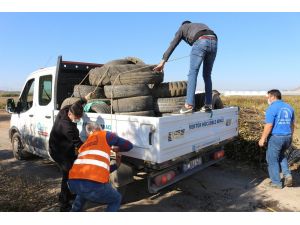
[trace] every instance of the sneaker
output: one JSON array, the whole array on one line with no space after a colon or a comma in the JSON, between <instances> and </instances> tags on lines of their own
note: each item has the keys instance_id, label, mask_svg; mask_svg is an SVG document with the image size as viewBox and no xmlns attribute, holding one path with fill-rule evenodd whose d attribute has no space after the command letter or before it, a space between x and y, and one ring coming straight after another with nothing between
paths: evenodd
<instances>
[{"instance_id":1,"label":"sneaker","mask_svg":"<svg viewBox=\"0 0 300 225\"><path fill-rule=\"evenodd\" d=\"M286 178L285 176L284 182L285 186L290 187L294 186L293 185L293 181L292 176L287 176Z\"/></svg>"},{"instance_id":2,"label":"sneaker","mask_svg":"<svg viewBox=\"0 0 300 225\"><path fill-rule=\"evenodd\" d=\"M184 105L180 110L180 114L191 113L193 112L193 108L192 107L190 108L186 108Z\"/></svg>"},{"instance_id":3,"label":"sneaker","mask_svg":"<svg viewBox=\"0 0 300 225\"><path fill-rule=\"evenodd\" d=\"M282 189L282 186L277 185L271 182L267 183L267 186L274 189Z\"/></svg>"},{"instance_id":4,"label":"sneaker","mask_svg":"<svg viewBox=\"0 0 300 225\"><path fill-rule=\"evenodd\" d=\"M208 105L204 105L200 110L202 112L211 112L212 111L212 107Z\"/></svg>"}]
</instances>

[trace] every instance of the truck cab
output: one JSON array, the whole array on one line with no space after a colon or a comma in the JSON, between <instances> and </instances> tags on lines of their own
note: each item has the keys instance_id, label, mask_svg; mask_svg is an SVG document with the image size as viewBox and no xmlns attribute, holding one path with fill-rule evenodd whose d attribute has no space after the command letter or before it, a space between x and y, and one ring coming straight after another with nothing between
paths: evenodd
<instances>
[{"instance_id":1,"label":"truck cab","mask_svg":"<svg viewBox=\"0 0 300 225\"><path fill-rule=\"evenodd\" d=\"M9 133L9 137L12 143L14 156L18 159L24 159L28 157L30 152L41 157L51 159L48 149L49 149L48 143L51 130L54 122L55 116L54 111L59 110L62 103L65 98L71 97L74 86L82 81L89 71L91 69L102 64L97 64L78 62L63 61L61 55L58 59L57 66L40 69L30 74L26 80L17 103L15 104L13 99L7 99L7 111L12 113Z\"/></svg>"}]
</instances>

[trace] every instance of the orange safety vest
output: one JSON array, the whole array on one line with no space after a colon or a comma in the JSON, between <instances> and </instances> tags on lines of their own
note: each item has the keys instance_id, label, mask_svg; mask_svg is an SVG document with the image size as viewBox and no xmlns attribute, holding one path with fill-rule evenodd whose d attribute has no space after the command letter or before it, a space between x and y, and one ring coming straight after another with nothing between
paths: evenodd
<instances>
[{"instance_id":1,"label":"orange safety vest","mask_svg":"<svg viewBox=\"0 0 300 225\"><path fill-rule=\"evenodd\" d=\"M82 179L105 183L109 182L110 166L110 155L111 147L107 144L106 137L106 131L96 131L90 135L84 144L80 148L78 152L78 156L69 172L69 179Z\"/></svg>"}]
</instances>

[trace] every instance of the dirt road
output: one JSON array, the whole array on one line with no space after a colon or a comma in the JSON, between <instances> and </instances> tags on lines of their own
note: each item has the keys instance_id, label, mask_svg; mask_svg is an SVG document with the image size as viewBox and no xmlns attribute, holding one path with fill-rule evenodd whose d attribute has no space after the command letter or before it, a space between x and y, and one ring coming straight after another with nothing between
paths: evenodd
<instances>
[{"instance_id":1,"label":"dirt road","mask_svg":"<svg viewBox=\"0 0 300 225\"><path fill-rule=\"evenodd\" d=\"M128 186L126 196L122 205L120 211L153 211L157 212L176 211L216 212L223 211L300 211L300 177L299 170L292 171L295 181L295 187L280 190L267 188L266 184L268 181L267 174L264 170L237 163L229 160L224 160L222 163L208 168L156 194L151 194L147 193L147 185L146 180L141 177L136 177L136 182ZM0 169L3 174L0 178L1 186L6 186L0 193L0 211L58 211L57 200L60 184L60 177L58 168L51 162L37 158L26 161L16 161L13 157L8 137L9 115L4 112L0 112ZM91 205L87 207L87 211L103 211L104 206L96 207ZM5 195L3 191L8 190Z\"/></svg>"}]
</instances>

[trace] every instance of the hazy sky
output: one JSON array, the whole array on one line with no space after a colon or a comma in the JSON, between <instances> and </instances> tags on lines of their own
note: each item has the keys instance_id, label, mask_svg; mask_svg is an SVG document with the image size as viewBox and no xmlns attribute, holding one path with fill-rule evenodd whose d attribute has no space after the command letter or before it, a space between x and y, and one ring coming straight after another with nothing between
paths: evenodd
<instances>
[{"instance_id":1,"label":"hazy sky","mask_svg":"<svg viewBox=\"0 0 300 225\"><path fill-rule=\"evenodd\" d=\"M20 90L23 85L28 74L42 67L55 65L58 55L62 55L64 60L104 63L110 60L131 56L139 57L149 64L157 64L173 38L175 33L184 19L207 24L219 36L219 48L212 75L214 89L225 90L267 90L272 88L287 89L292 89L300 86L300 31L299 27L300 19L300 13L213 13L205 12L193 13L189 12L177 13L38 13L8 13L0 12L0 66L0 89L11 90ZM186 80L189 67L189 56L180 60L168 63L165 67L165 81L171 81ZM184 57L190 54L191 47L182 41L169 59ZM198 77L198 89L203 90L202 69Z\"/></svg>"}]
</instances>

